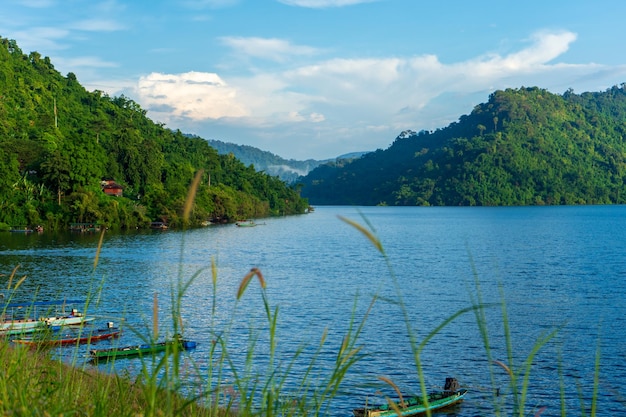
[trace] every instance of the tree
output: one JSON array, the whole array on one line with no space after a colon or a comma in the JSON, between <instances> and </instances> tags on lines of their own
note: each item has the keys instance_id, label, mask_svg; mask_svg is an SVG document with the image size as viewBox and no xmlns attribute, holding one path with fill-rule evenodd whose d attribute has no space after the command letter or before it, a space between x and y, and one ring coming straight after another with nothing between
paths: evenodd
<instances>
[{"instance_id":1,"label":"tree","mask_svg":"<svg viewBox=\"0 0 626 417\"><path fill-rule=\"evenodd\" d=\"M62 155L60 150L56 150L47 155L47 156L41 164L41 170L42 178L52 187L56 190L58 205L61 205L61 198L64 193L70 190L71 186L70 176L71 178L71 165L68 157Z\"/></svg>"}]
</instances>

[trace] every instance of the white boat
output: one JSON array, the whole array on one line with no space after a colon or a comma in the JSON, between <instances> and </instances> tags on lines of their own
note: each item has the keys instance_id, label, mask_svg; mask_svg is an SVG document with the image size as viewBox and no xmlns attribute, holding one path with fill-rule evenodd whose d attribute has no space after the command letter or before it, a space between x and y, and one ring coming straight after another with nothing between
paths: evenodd
<instances>
[{"instance_id":1,"label":"white boat","mask_svg":"<svg viewBox=\"0 0 626 417\"><path fill-rule=\"evenodd\" d=\"M44 319L45 323L50 326L69 326L78 325L89 322L95 320L95 317L86 316L79 312L75 309L73 309L69 315L61 316L56 316L48 317Z\"/></svg>"},{"instance_id":2,"label":"white boat","mask_svg":"<svg viewBox=\"0 0 626 417\"><path fill-rule=\"evenodd\" d=\"M45 321L38 320L32 319L6 319L0 323L0 335L14 335L32 333L37 331L46 329L47 325Z\"/></svg>"},{"instance_id":3,"label":"white boat","mask_svg":"<svg viewBox=\"0 0 626 417\"><path fill-rule=\"evenodd\" d=\"M58 327L80 325L95 320L95 317L90 316L86 316L75 309L71 309L69 313L65 311L68 305L75 304L84 303L84 302L73 300L64 300L60 301L53 301L22 303L10 303L4 306L2 317L0 321L0 336L27 334Z\"/></svg>"}]
</instances>

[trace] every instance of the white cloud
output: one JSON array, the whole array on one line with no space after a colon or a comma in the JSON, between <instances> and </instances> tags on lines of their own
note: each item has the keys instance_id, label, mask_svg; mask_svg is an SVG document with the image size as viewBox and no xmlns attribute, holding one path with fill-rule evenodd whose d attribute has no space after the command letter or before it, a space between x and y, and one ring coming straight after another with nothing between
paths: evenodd
<instances>
[{"instance_id":1,"label":"white cloud","mask_svg":"<svg viewBox=\"0 0 626 417\"><path fill-rule=\"evenodd\" d=\"M285 61L288 57L297 55L302 56L309 56L317 53L317 49L311 47L294 45L287 41L282 39L276 39L252 37L223 37L221 39L224 44L234 49L236 53L258 58L266 59L279 62Z\"/></svg>"},{"instance_id":2,"label":"white cloud","mask_svg":"<svg viewBox=\"0 0 626 417\"><path fill-rule=\"evenodd\" d=\"M322 114L316 113L312 113L309 115L309 119L313 122L317 123L322 122L325 120L325 116Z\"/></svg>"},{"instance_id":3,"label":"white cloud","mask_svg":"<svg viewBox=\"0 0 626 417\"><path fill-rule=\"evenodd\" d=\"M115 79L107 77L106 79L99 79L96 74L88 70L86 71L81 71L81 74L85 74L90 79L84 83L80 78L79 80L86 90L91 91L98 90L104 92L110 96L118 96L122 94L131 97L135 100L135 96L127 93L132 92L132 93L136 92L137 86L137 79Z\"/></svg>"},{"instance_id":4,"label":"white cloud","mask_svg":"<svg viewBox=\"0 0 626 417\"><path fill-rule=\"evenodd\" d=\"M67 48L67 46L59 41L66 38L70 32L69 30L55 27L34 27L27 30L14 32L11 36L19 40L20 48L24 51L58 50Z\"/></svg>"},{"instance_id":5,"label":"white cloud","mask_svg":"<svg viewBox=\"0 0 626 417\"><path fill-rule=\"evenodd\" d=\"M527 48L515 53L502 57L498 55L481 57L469 63L475 67L479 75L492 77L500 73L513 73L527 71L540 71L542 67L566 52L569 48L570 44L576 40L576 34L569 32L537 32L531 38L532 44Z\"/></svg>"},{"instance_id":6,"label":"white cloud","mask_svg":"<svg viewBox=\"0 0 626 417\"><path fill-rule=\"evenodd\" d=\"M321 122L329 119L328 114L329 109L348 113L357 120L375 118L389 122L396 118L401 122L415 115L433 99L445 92L470 93L500 86L518 77L534 74L539 77L543 74L559 70L559 66L551 66L547 63L565 52L575 37L573 33L538 33L533 38L534 42L526 49L504 56L488 55L463 62L448 65L442 64L433 54L409 58L353 59L332 59L292 70L254 75L248 78L231 78L227 84L218 74L194 72L182 74L152 74L141 79L138 88L142 103L147 106L170 106L173 115L197 120L226 118L241 119L235 123L245 123L260 126L269 126L287 122ZM292 49L288 42L277 40L240 40L229 38L232 45L249 48L254 44L261 55L278 55Z\"/></svg>"},{"instance_id":7,"label":"white cloud","mask_svg":"<svg viewBox=\"0 0 626 417\"><path fill-rule=\"evenodd\" d=\"M83 57L79 57L67 59L58 57L55 57L53 60L56 66L67 68L83 68L87 67L100 68L107 68L120 67L116 63L104 61L101 58L93 56L85 56Z\"/></svg>"},{"instance_id":8,"label":"white cloud","mask_svg":"<svg viewBox=\"0 0 626 417\"><path fill-rule=\"evenodd\" d=\"M216 74L211 73L190 72L176 75L169 74L153 73L140 78L137 88L141 103L148 108L153 108L156 113L160 114L167 119L176 118L186 118L194 120L203 119L236 118L245 116L249 113L242 104L237 101L237 90L229 86Z\"/></svg>"},{"instance_id":9,"label":"white cloud","mask_svg":"<svg viewBox=\"0 0 626 417\"><path fill-rule=\"evenodd\" d=\"M360 149L374 149L382 137L395 135L405 129L419 130L443 127L471 110L479 94L481 102L495 89L535 85L563 92L585 76L600 83L597 76L626 79L626 68L607 68L594 64L567 64L553 62L568 49L577 36L570 32L537 32L525 48L505 55L488 54L457 63L443 64L434 54L402 58L332 59L294 68L236 77L221 74L194 72L179 74L151 74L140 79L138 87L138 102L160 121L209 126L213 136L218 122L220 128L247 129L246 137L272 138L278 143L290 143L308 135L320 149L333 143L337 149L355 150L355 139ZM290 51L290 43L273 40L266 45L265 53Z\"/></svg>"}]
</instances>

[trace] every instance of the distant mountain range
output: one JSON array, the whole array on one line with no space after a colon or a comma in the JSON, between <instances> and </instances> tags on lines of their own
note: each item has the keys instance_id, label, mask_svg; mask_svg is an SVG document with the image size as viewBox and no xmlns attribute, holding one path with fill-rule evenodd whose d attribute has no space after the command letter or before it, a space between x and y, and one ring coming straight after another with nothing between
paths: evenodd
<instances>
[{"instance_id":1,"label":"distant mountain range","mask_svg":"<svg viewBox=\"0 0 626 417\"><path fill-rule=\"evenodd\" d=\"M239 160L246 165L253 165L256 171L262 171L272 176L276 176L287 183L292 184L299 178L305 176L314 169L322 164L331 163L335 163L338 161L350 161L359 158L369 152L355 152L341 155L333 159L319 160L309 159L302 161L291 159L285 159L270 152L261 150L252 146L229 143L218 140L213 140L209 139L207 141L211 147L215 148L219 154L226 155L231 153Z\"/></svg>"}]
</instances>

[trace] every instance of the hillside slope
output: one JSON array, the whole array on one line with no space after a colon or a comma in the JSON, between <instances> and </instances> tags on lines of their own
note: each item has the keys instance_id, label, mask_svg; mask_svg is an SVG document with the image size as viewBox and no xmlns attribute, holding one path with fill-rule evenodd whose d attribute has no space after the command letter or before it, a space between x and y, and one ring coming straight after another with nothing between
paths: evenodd
<instances>
[{"instance_id":1,"label":"hillside slope","mask_svg":"<svg viewBox=\"0 0 626 417\"><path fill-rule=\"evenodd\" d=\"M171 226L194 225L208 220L231 221L241 218L303 213L309 205L295 190L276 178L247 167L231 155L219 155L204 139L187 137L180 132L174 132L150 120L138 104L126 97L110 97L100 91L88 92L71 72L64 77L56 71L49 59L35 52L24 55L14 40L0 39L0 229L10 226L43 224L46 228L62 229L72 222L100 223L111 228L146 227L153 220L167 221ZM201 174L193 207L186 206L187 191L197 173ZM185 209L189 214L188 221L182 218Z\"/></svg>"},{"instance_id":2,"label":"hillside slope","mask_svg":"<svg viewBox=\"0 0 626 417\"><path fill-rule=\"evenodd\" d=\"M509 89L492 93L487 102L476 106L472 112L446 127L432 132L403 132L388 149L375 152L347 164L328 164L320 166L300 180L303 185L302 194L315 204L396 205L479 205L490 206L513 205L606 204L623 203L626 199L626 186L624 182L626 171L626 90L623 84L601 92L574 94L571 90L560 96L539 88Z\"/></svg>"}]
</instances>

